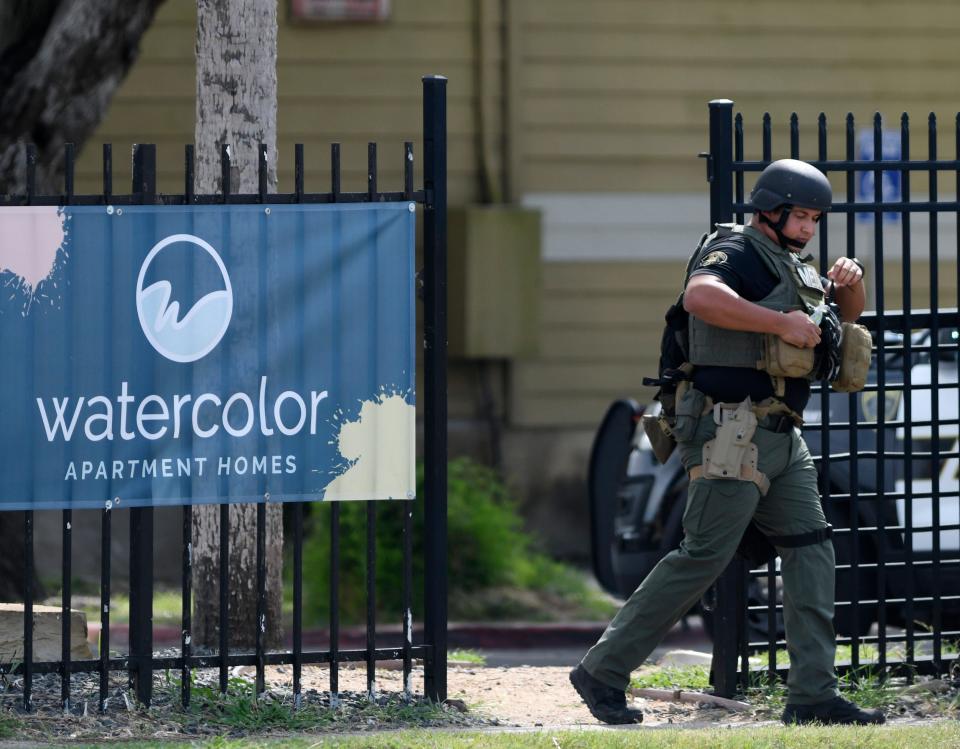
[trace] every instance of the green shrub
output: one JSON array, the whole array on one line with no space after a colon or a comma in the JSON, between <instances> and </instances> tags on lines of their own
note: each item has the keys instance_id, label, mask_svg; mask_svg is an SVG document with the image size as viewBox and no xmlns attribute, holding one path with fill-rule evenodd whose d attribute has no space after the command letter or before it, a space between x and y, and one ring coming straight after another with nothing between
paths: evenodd
<instances>
[{"instance_id":1,"label":"green shrub","mask_svg":"<svg viewBox=\"0 0 960 749\"><path fill-rule=\"evenodd\" d=\"M577 572L533 550L534 539L523 530L517 505L495 472L463 457L448 464L448 562L451 617L525 616L537 619L537 601L516 601L500 591L536 591L549 599L547 608L556 609L557 599L565 599L589 613L607 614L608 610L596 611L596 597ZM402 512L413 510L413 585L414 617L422 617L423 581L423 467L417 466L417 498L414 502L376 503L376 585L377 607L384 617L400 620L402 597ZM368 503L340 503L340 612L343 623L364 621L366 607L366 523ZM306 619L322 625L329 617L330 504L314 505L305 532L304 559L304 606ZM479 604L485 590L493 605Z\"/></svg>"}]
</instances>

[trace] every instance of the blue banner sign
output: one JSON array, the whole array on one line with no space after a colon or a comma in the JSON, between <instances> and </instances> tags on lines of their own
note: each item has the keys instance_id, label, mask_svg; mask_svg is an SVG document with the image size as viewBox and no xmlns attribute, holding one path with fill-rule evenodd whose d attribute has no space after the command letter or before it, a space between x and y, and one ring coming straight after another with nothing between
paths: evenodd
<instances>
[{"instance_id":1,"label":"blue banner sign","mask_svg":"<svg viewBox=\"0 0 960 749\"><path fill-rule=\"evenodd\" d=\"M414 204L408 203L332 205L13 207L0 208L0 311L0 509L94 508L228 502L413 498L415 490L415 417Z\"/></svg>"}]
</instances>

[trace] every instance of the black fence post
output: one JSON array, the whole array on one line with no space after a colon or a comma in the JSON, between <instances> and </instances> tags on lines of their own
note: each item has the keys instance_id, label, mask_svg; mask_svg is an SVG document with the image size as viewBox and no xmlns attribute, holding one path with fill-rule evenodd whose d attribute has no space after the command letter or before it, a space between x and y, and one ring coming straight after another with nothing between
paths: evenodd
<instances>
[{"instance_id":1,"label":"black fence post","mask_svg":"<svg viewBox=\"0 0 960 749\"><path fill-rule=\"evenodd\" d=\"M153 563L153 507L131 508L130 517L130 586L129 667L130 680L138 701L144 705L150 705L152 681L152 630L153 620L152 597Z\"/></svg>"},{"instance_id":2,"label":"black fence post","mask_svg":"<svg viewBox=\"0 0 960 749\"><path fill-rule=\"evenodd\" d=\"M152 597L153 575L153 535L154 519L152 507L131 508L130 519L130 607L129 670L131 684L140 703L149 707L152 694L152 638L153 618ZM156 198L156 145L136 144L133 155L133 180L132 191L142 204L153 204Z\"/></svg>"},{"instance_id":3,"label":"black fence post","mask_svg":"<svg viewBox=\"0 0 960 749\"><path fill-rule=\"evenodd\" d=\"M717 99L709 102L710 174L710 214L711 230L715 224L733 221L733 185L732 181L733 141L733 101L726 99Z\"/></svg>"},{"instance_id":4,"label":"black fence post","mask_svg":"<svg viewBox=\"0 0 960 749\"><path fill-rule=\"evenodd\" d=\"M425 599L425 642L427 649L425 668L425 694L428 699L442 701L446 700L447 632L447 379L446 257L447 225L446 162L446 78L439 76L423 77L424 177L425 196L424 219L424 363L425 503L424 507Z\"/></svg>"},{"instance_id":5,"label":"black fence post","mask_svg":"<svg viewBox=\"0 0 960 749\"><path fill-rule=\"evenodd\" d=\"M714 691L718 696L731 697L737 692L737 670L738 650L740 642L739 629L743 621L741 614L743 603L740 597L739 579L744 574L742 561L733 560L715 583L716 589L716 600L714 612L713 654L711 668Z\"/></svg>"},{"instance_id":6,"label":"black fence post","mask_svg":"<svg viewBox=\"0 0 960 749\"><path fill-rule=\"evenodd\" d=\"M62 555L61 559L62 579L61 602L61 706L65 713L70 713L71 679L71 631L72 563L72 510L64 509L62 515ZM66 143L65 148L65 205L72 203L74 195L75 147L73 143ZM72 499L72 484L69 495Z\"/></svg>"},{"instance_id":7,"label":"black fence post","mask_svg":"<svg viewBox=\"0 0 960 749\"><path fill-rule=\"evenodd\" d=\"M34 592L33 585L33 579L35 574L33 549L34 537L34 518L32 510L26 510L24 514L24 577L23 581L24 599L24 630L23 653L23 710L28 713L32 711L32 684L34 668L33 657L34 626L33 601Z\"/></svg>"},{"instance_id":8,"label":"black fence post","mask_svg":"<svg viewBox=\"0 0 960 749\"><path fill-rule=\"evenodd\" d=\"M23 581L24 613L23 628L24 632L23 653L23 710L29 713L32 709L32 685L34 669L33 658L33 602L34 590L33 586L35 573L34 564L34 519L33 510L25 510L24 515L24 577ZM36 146L28 143L26 150L26 205L32 205L35 196L36 172L38 157Z\"/></svg>"},{"instance_id":9,"label":"black fence post","mask_svg":"<svg viewBox=\"0 0 960 749\"><path fill-rule=\"evenodd\" d=\"M716 604L714 614L714 643L712 664L713 688L718 695L729 697L736 693L738 645L738 613L743 604L738 595L737 578L742 574L741 565L733 561L716 582ZM733 221L733 101L725 99L709 101L709 125L710 147L709 153L710 209L711 231L715 224Z\"/></svg>"}]
</instances>

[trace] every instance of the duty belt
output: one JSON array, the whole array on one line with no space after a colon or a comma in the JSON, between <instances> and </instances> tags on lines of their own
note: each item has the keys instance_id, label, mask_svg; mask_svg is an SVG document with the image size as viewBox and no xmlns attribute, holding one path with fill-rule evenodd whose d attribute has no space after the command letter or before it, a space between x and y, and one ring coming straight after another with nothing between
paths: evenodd
<instances>
[{"instance_id":1,"label":"duty belt","mask_svg":"<svg viewBox=\"0 0 960 749\"><path fill-rule=\"evenodd\" d=\"M777 433L789 433L796 427L802 426L803 421L781 401L771 398L765 400L754 406L752 410L756 414L758 427ZM704 415L712 411L716 403L707 395L704 411ZM720 403L721 407L731 409L735 408L739 404L727 403Z\"/></svg>"},{"instance_id":2,"label":"duty belt","mask_svg":"<svg viewBox=\"0 0 960 749\"><path fill-rule=\"evenodd\" d=\"M777 433L790 433L795 428L796 423L793 417L789 414L785 414L771 415L758 419L758 427Z\"/></svg>"}]
</instances>

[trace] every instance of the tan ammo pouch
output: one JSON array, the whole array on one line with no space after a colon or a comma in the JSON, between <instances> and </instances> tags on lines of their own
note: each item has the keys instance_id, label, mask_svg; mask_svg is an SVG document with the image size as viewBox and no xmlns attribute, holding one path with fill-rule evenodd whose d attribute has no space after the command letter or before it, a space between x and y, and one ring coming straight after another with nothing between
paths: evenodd
<instances>
[{"instance_id":1,"label":"tan ammo pouch","mask_svg":"<svg viewBox=\"0 0 960 749\"><path fill-rule=\"evenodd\" d=\"M863 325L845 322L842 324L841 341L840 364L838 378L831 383L831 388L838 392L856 392L862 390L865 386L872 354L872 340L870 334Z\"/></svg>"},{"instance_id":2,"label":"tan ammo pouch","mask_svg":"<svg viewBox=\"0 0 960 749\"><path fill-rule=\"evenodd\" d=\"M769 482L765 475L758 470L758 450L751 440L757 428L757 418L753 411L751 401L747 398L737 406L731 407L725 404L715 404L714 409L714 420L717 425L716 436L703 445L703 462L699 471L692 469L690 473L691 480L697 478L743 480L755 482L764 496L769 488Z\"/></svg>"},{"instance_id":3,"label":"tan ammo pouch","mask_svg":"<svg viewBox=\"0 0 960 749\"><path fill-rule=\"evenodd\" d=\"M757 362L757 368L762 370L774 377L780 377L799 378L807 376L814 368L814 349L796 347L786 342L775 334L763 334L763 358Z\"/></svg>"},{"instance_id":4,"label":"tan ammo pouch","mask_svg":"<svg viewBox=\"0 0 960 749\"><path fill-rule=\"evenodd\" d=\"M672 432L663 415L646 414L641 417L641 425L650 443L655 456L660 464L665 464L677 445Z\"/></svg>"},{"instance_id":5,"label":"tan ammo pouch","mask_svg":"<svg viewBox=\"0 0 960 749\"><path fill-rule=\"evenodd\" d=\"M705 411L706 395L692 387L687 387L676 402L674 424L672 430L674 439L680 442L689 441L694 437L701 418Z\"/></svg>"}]
</instances>

